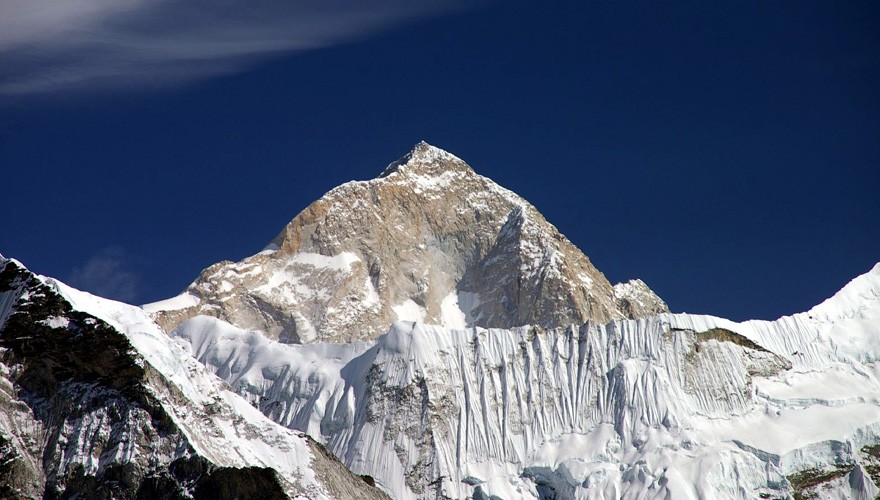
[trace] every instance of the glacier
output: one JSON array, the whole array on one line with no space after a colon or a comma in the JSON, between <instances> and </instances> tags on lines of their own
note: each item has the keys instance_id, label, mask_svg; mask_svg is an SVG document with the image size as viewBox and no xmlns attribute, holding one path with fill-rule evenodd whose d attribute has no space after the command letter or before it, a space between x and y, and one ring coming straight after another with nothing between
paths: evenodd
<instances>
[{"instance_id":1,"label":"glacier","mask_svg":"<svg viewBox=\"0 0 880 500\"><path fill-rule=\"evenodd\" d=\"M374 343L287 345L205 315L192 318L171 333L193 356L274 421L315 437L357 474L370 474L393 498L747 498L821 494L823 498L872 498L877 494L880 427L880 264L810 311L772 321L734 322L713 316L669 313L636 320L618 320L563 328L453 329L413 322L397 322Z\"/></svg>"}]
</instances>

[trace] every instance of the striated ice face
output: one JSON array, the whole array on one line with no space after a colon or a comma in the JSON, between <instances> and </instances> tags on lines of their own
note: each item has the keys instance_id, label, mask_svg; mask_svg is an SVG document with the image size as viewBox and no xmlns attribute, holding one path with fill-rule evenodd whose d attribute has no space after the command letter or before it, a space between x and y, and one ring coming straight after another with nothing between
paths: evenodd
<instances>
[{"instance_id":1,"label":"striated ice face","mask_svg":"<svg viewBox=\"0 0 880 500\"><path fill-rule=\"evenodd\" d=\"M509 498L559 495L563 498L750 498L821 490L823 495L871 497L876 491L871 447L880 441L880 373L877 369L880 316L880 265L813 310L774 321L733 322L709 316L672 314L564 329L453 329L400 321L375 342L352 345L285 346L211 318L195 318L174 332L203 363L274 420L315 436L357 473L369 474L395 498L464 497L482 494Z\"/></svg>"}]
</instances>

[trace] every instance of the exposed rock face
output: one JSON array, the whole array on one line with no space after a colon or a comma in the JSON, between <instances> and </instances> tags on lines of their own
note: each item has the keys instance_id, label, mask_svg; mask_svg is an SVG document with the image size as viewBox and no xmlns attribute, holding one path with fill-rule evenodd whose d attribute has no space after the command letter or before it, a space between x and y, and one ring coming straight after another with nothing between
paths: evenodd
<instances>
[{"instance_id":1,"label":"exposed rock face","mask_svg":"<svg viewBox=\"0 0 880 500\"><path fill-rule=\"evenodd\" d=\"M131 346L103 323L71 309L69 305L13 262L6 262L0 277L0 291L3 295L5 309L15 308L3 321L0 335L4 381L9 390L4 395L4 440L10 445L13 464L11 474L3 481L17 497L68 496L77 493L98 497L110 497L136 493L147 476L159 471L159 466L150 471L149 460L165 456L165 472L175 455L188 456L194 452L175 429L168 415L141 387L147 373L131 354ZM184 491L178 481L171 479L161 487L162 493ZM83 463L70 458L86 446L88 459L106 463ZM112 460L126 452L140 456L136 459Z\"/></svg>"},{"instance_id":2,"label":"exposed rock face","mask_svg":"<svg viewBox=\"0 0 880 500\"><path fill-rule=\"evenodd\" d=\"M634 279L624 283L619 283L613 286L613 291L618 309L628 318L638 318L651 316L669 311L667 304L659 297L640 279Z\"/></svg>"},{"instance_id":3,"label":"exposed rock face","mask_svg":"<svg viewBox=\"0 0 880 500\"><path fill-rule=\"evenodd\" d=\"M370 181L350 182L333 189L294 218L265 251L237 263L223 262L207 268L181 297L145 306L168 332L195 314L213 315L242 328L257 329L285 342L346 341L377 338L395 320L411 320L457 328L474 326L505 328L529 324L548 327L638 317L668 310L663 302L642 283L618 294L584 254L522 198L479 175L459 158L422 142L407 155L384 170L379 177Z\"/></svg>"},{"instance_id":4,"label":"exposed rock face","mask_svg":"<svg viewBox=\"0 0 880 500\"><path fill-rule=\"evenodd\" d=\"M237 397L221 388L225 386L183 354L167 349L175 345L150 322L158 342L135 346L128 336L103 319L77 309L54 288L13 261L0 258L0 498L285 498L302 494L309 498L388 498L362 481L331 456L310 454L308 438L274 425ZM146 347L150 354L167 361L180 370L167 378L138 350ZM348 481L348 494L333 495L324 479ZM270 464L252 449L275 447L271 457L286 463L286 468ZM120 304L112 312L134 329L141 328L126 315L126 308L138 312L137 308ZM236 398L244 409L253 411L254 419L235 406ZM292 457L302 460L297 468Z\"/></svg>"}]
</instances>

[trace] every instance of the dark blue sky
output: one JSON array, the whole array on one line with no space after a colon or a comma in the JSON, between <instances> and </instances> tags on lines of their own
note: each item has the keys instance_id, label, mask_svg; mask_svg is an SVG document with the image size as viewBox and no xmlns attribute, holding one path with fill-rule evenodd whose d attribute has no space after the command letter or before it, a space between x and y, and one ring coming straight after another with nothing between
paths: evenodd
<instances>
[{"instance_id":1,"label":"dark blue sky","mask_svg":"<svg viewBox=\"0 0 880 500\"><path fill-rule=\"evenodd\" d=\"M524 196L593 260L612 282L640 276L676 311L707 313L738 319L777 317L811 308L880 259L880 3L752 2L726 6L706 1L659 6L651 2L494 2L475 8L391 24L379 32L313 50L284 52L254 61L243 71L175 84L159 65L150 78L173 82L158 89L120 84L0 95L1 254L19 259L35 271L135 302L152 301L179 293L203 268L222 259L237 260L260 250L297 213L332 187L348 180L372 178L421 138L461 157L482 174ZM15 59L0 57L0 74L22 71Z\"/></svg>"}]
</instances>

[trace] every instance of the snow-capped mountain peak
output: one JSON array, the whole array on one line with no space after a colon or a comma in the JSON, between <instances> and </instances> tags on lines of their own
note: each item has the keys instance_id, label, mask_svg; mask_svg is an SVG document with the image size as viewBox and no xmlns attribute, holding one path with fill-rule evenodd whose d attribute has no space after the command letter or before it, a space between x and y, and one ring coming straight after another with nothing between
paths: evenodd
<instances>
[{"instance_id":1,"label":"snow-capped mountain peak","mask_svg":"<svg viewBox=\"0 0 880 500\"><path fill-rule=\"evenodd\" d=\"M510 327L532 324L546 327L635 316L666 310L660 298L644 296L655 308L632 307L619 301L607 279L589 259L525 200L477 173L460 158L422 141L374 180L343 183L298 214L271 243L269 250L235 263L221 263L206 269L178 300L145 306L168 331L198 313L216 316L244 329L258 329L286 342L372 340L383 333L389 324L400 319L452 327ZM654 295L644 286L643 294Z\"/></svg>"},{"instance_id":2,"label":"snow-capped mountain peak","mask_svg":"<svg viewBox=\"0 0 880 500\"><path fill-rule=\"evenodd\" d=\"M458 157L423 142L372 180L343 183L299 213L263 251L240 261L209 265L180 296L139 308L93 296L31 273L16 261L0 259L0 497L191 498L352 498L455 499L875 498L880 487L880 263L811 310L770 321L735 322L711 316L669 313L666 304L639 278L612 286L591 261L524 199L479 174Z\"/></svg>"}]
</instances>

